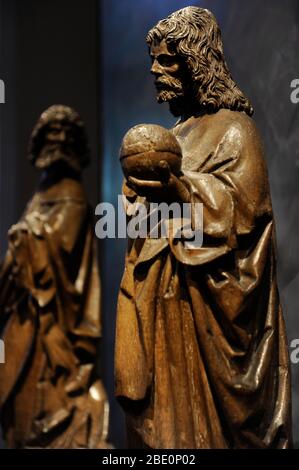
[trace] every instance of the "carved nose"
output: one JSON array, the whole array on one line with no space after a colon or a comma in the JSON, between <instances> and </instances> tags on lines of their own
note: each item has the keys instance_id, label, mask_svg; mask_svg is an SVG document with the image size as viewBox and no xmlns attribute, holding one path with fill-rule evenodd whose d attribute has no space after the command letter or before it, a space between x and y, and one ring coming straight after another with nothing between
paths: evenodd
<instances>
[{"instance_id":1,"label":"carved nose","mask_svg":"<svg viewBox=\"0 0 299 470\"><path fill-rule=\"evenodd\" d=\"M154 60L154 61L151 68L151 74L156 75L161 75L162 73L161 67L157 61L158 60Z\"/></svg>"},{"instance_id":2,"label":"carved nose","mask_svg":"<svg viewBox=\"0 0 299 470\"><path fill-rule=\"evenodd\" d=\"M57 136L57 140L62 141L60 142L65 141L66 137L66 133L63 131L61 131Z\"/></svg>"}]
</instances>

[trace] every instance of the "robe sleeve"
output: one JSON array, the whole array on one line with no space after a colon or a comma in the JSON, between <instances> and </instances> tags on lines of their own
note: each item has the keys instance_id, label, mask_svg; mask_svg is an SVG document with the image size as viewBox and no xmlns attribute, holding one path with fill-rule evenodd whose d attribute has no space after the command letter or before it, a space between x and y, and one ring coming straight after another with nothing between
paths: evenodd
<instances>
[{"instance_id":1,"label":"robe sleeve","mask_svg":"<svg viewBox=\"0 0 299 470\"><path fill-rule=\"evenodd\" d=\"M270 217L272 212L267 179L267 174L260 137L252 120L246 119L227 124L211 147L204 146L205 154L198 150L194 143L192 150L199 164L198 168L184 171L183 180L190 193L191 205L191 220L196 220L197 203L203 204L203 242L200 248L193 247L189 248L183 240L169 239L172 252L179 261L188 265L202 265L213 261L238 247L238 240L240 236L247 235L254 231L261 221Z\"/></svg>"}]
</instances>

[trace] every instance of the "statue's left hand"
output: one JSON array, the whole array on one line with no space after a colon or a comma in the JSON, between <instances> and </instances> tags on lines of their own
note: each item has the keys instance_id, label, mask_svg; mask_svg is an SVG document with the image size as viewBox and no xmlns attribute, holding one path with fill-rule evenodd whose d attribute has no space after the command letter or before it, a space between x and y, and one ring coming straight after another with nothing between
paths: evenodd
<instances>
[{"instance_id":1,"label":"statue's left hand","mask_svg":"<svg viewBox=\"0 0 299 470\"><path fill-rule=\"evenodd\" d=\"M129 176L127 184L140 196L147 197L149 200L154 199L170 200L180 202L190 202L190 195L187 188L180 178L173 174L170 170L168 163L164 159L158 164L159 169L158 173L160 180L142 180Z\"/></svg>"}]
</instances>

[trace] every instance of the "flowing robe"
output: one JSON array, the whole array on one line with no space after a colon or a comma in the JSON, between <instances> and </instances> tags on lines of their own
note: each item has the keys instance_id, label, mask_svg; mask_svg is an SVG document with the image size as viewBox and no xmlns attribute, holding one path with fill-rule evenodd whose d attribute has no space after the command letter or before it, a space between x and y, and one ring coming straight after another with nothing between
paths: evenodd
<instances>
[{"instance_id":1,"label":"flowing robe","mask_svg":"<svg viewBox=\"0 0 299 470\"><path fill-rule=\"evenodd\" d=\"M115 379L116 393L126 413L130 445L134 447L144 446L154 448L286 448L292 446L291 425L290 375L287 343L276 278L275 232L266 166L260 137L253 120L244 113L222 109L214 114L191 118L175 126L173 131L182 147L183 155L183 180L190 193L192 208L196 202L203 203L203 245L199 248L190 250L183 239L174 240L171 236L163 239L138 238L129 242L119 297L117 322ZM124 184L124 190L128 207L140 198Z\"/></svg>"},{"instance_id":2,"label":"flowing robe","mask_svg":"<svg viewBox=\"0 0 299 470\"><path fill-rule=\"evenodd\" d=\"M35 193L19 223L10 229L8 252L0 271L0 334L5 343L6 363L0 366L0 408L3 433L8 447L89 448L106 446L108 404L103 386L95 373L96 349L101 334L100 313L100 290L96 251L93 234L93 218L91 208L87 202L81 182L70 178L65 178L48 187Z\"/></svg>"}]
</instances>

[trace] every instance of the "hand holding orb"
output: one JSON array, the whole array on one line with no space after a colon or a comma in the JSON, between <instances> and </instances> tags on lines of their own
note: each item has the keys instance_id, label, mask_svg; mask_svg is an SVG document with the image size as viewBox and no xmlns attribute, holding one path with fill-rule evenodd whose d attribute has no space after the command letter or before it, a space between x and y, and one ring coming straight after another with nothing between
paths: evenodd
<instances>
[{"instance_id":1,"label":"hand holding orb","mask_svg":"<svg viewBox=\"0 0 299 470\"><path fill-rule=\"evenodd\" d=\"M143 180L149 180L160 181L163 166L162 162L166 162L169 170L174 175L179 176L181 168L182 156L181 148L175 136L169 131L161 126L149 124L141 124L130 129L125 136L123 140L120 152L120 159L123 171L126 178L132 177Z\"/></svg>"}]
</instances>

